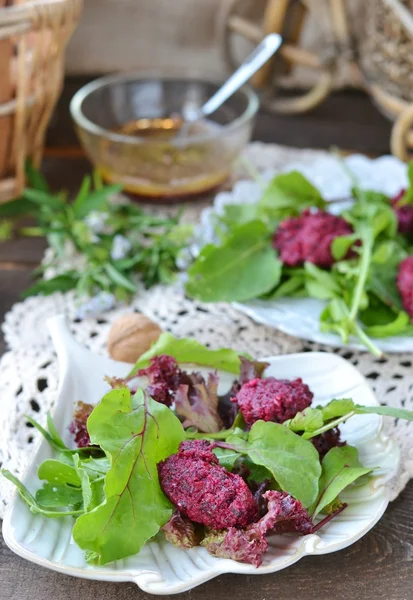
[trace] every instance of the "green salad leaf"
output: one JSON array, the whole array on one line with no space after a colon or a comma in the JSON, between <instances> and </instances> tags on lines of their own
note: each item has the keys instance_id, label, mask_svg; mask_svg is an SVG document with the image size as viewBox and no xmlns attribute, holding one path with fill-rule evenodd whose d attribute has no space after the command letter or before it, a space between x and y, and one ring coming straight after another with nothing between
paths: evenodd
<instances>
[{"instance_id":1,"label":"green salad leaf","mask_svg":"<svg viewBox=\"0 0 413 600\"><path fill-rule=\"evenodd\" d=\"M73 531L74 541L87 552L88 560L96 564L102 564L138 553L142 547L169 519L172 513L171 504L161 490L157 473L157 463L176 451L184 436L182 425L169 408L151 399L141 389L132 397L127 387L110 391L96 407L88 419L88 429L92 443L101 447L110 461L111 466L106 476L104 487L105 498L103 503L77 519Z\"/></svg>"},{"instance_id":2,"label":"green salad leaf","mask_svg":"<svg viewBox=\"0 0 413 600\"><path fill-rule=\"evenodd\" d=\"M318 483L321 472L318 452L311 443L291 431L283 425L271 422L257 421L251 428L245 451L253 462L268 469L282 490L287 492L302 502L305 507L311 506L317 498L318 492Z\"/></svg>"},{"instance_id":3,"label":"green salad leaf","mask_svg":"<svg viewBox=\"0 0 413 600\"><path fill-rule=\"evenodd\" d=\"M412 252L410 237L398 233L398 219L390 198L380 192L364 190L349 172L355 186L352 190L353 203L340 214L353 227L353 233L339 236L332 241L331 252L335 262L329 270L309 263L295 267L283 265L272 248L272 240L281 220L299 216L307 208L327 210L329 206L315 187L300 173L294 171L276 176L268 185L259 201L254 203L224 206L223 215L216 215L216 232L220 243L206 245L189 269L186 290L189 296L208 302L231 301L245 302L258 298L269 301L284 297L306 297L315 298L325 303L320 316L320 331L339 335L346 345L352 336L359 339L370 352L377 356L383 355L374 340L391 336L412 335L413 329L409 315L404 311L396 282L399 265L402 259ZM411 202L413 195L413 183L408 189L398 206ZM409 176L413 182L413 162L409 167Z\"/></svg>"},{"instance_id":4,"label":"green salad leaf","mask_svg":"<svg viewBox=\"0 0 413 600\"><path fill-rule=\"evenodd\" d=\"M234 467L235 463L242 455L237 451L218 447L214 448L213 452L217 457L221 466L225 468L231 472Z\"/></svg>"},{"instance_id":5,"label":"green salad leaf","mask_svg":"<svg viewBox=\"0 0 413 600\"><path fill-rule=\"evenodd\" d=\"M80 488L67 485L58 485L51 483L46 483L36 493L36 501L43 509L62 510L65 508L75 512L81 510L83 503L83 499L82 492Z\"/></svg>"},{"instance_id":6,"label":"green salad leaf","mask_svg":"<svg viewBox=\"0 0 413 600\"><path fill-rule=\"evenodd\" d=\"M259 206L268 210L274 211L287 210L289 215L294 216L298 216L303 209L312 207L325 208L326 204L319 191L298 171L292 171L288 173L277 175L269 184L262 197L259 202Z\"/></svg>"},{"instance_id":7,"label":"green salad leaf","mask_svg":"<svg viewBox=\"0 0 413 600\"><path fill-rule=\"evenodd\" d=\"M80 480L75 468L75 467L61 461L53 459L47 459L40 464L38 471L38 476L40 480L45 480L52 484L66 484L79 487L80 485Z\"/></svg>"},{"instance_id":8,"label":"green salad leaf","mask_svg":"<svg viewBox=\"0 0 413 600\"><path fill-rule=\"evenodd\" d=\"M275 251L271 246L267 228L261 221L252 221L245 224L237 226L226 239L223 245L217 247L210 245L204 247L195 263L188 270L189 279L186 285L186 291L191 297L206 301L243 301L266 293L276 286L280 279L282 266Z\"/></svg>"},{"instance_id":9,"label":"green salad leaf","mask_svg":"<svg viewBox=\"0 0 413 600\"><path fill-rule=\"evenodd\" d=\"M239 375L241 365L239 355L236 351L229 349L212 350L203 345L196 340L191 338L177 338L169 333L163 333L147 352L140 357L128 377L132 376L139 370L148 366L152 358L161 355L168 355L174 357L180 364L194 364L211 367L213 369L222 370Z\"/></svg>"},{"instance_id":10,"label":"green salad leaf","mask_svg":"<svg viewBox=\"0 0 413 600\"><path fill-rule=\"evenodd\" d=\"M62 496L56 495L54 503L49 497L51 489L49 483L47 486L46 491L40 494L40 499L45 504L41 504L32 494L25 485L16 478L10 471L3 469L1 472L3 476L15 485L21 497L29 507L30 511L35 514L41 514L50 518L57 518L80 515L84 512L80 508L79 510L69 507L69 510L56 510L56 505L61 497ZM82 498L78 493L75 498ZM59 486L59 494L63 493ZM69 499L67 495L65 499Z\"/></svg>"},{"instance_id":11,"label":"green salad leaf","mask_svg":"<svg viewBox=\"0 0 413 600\"><path fill-rule=\"evenodd\" d=\"M318 429L324 425L324 419L322 410L317 408L308 408L303 411L296 414L294 418L284 422L283 425L288 427L292 431L296 432L303 431L314 431Z\"/></svg>"},{"instance_id":12,"label":"green salad leaf","mask_svg":"<svg viewBox=\"0 0 413 600\"><path fill-rule=\"evenodd\" d=\"M105 461L104 465L98 465L102 470L97 472L95 464L90 469L90 461L95 459L81 460L79 454L73 455L73 460L77 474L81 483L81 489L84 511L89 512L104 502L105 498L104 491L104 482L106 473L109 471L110 466L106 457L103 459L97 459Z\"/></svg>"},{"instance_id":13,"label":"green salad leaf","mask_svg":"<svg viewBox=\"0 0 413 600\"><path fill-rule=\"evenodd\" d=\"M363 468L358 459L358 452L356 448L350 446L334 447L327 453L322 462L322 472L320 480L320 493L315 507L313 512L314 517L326 507L334 502L340 493L357 479L364 475L371 473L373 469Z\"/></svg>"}]
</instances>

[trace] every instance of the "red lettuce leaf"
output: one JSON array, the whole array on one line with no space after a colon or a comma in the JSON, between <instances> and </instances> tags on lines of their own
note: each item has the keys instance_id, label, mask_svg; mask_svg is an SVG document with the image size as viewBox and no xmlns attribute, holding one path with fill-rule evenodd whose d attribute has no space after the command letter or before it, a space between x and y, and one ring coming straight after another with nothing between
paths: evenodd
<instances>
[{"instance_id":1,"label":"red lettuce leaf","mask_svg":"<svg viewBox=\"0 0 413 600\"><path fill-rule=\"evenodd\" d=\"M175 394L175 406L176 412L179 416L184 418L183 426L186 428L191 426L195 427L202 432L211 433L220 431L223 427L223 423L218 412L218 397L217 393L218 383L218 376L214 373L209 373L207 383L199 373L193 373L191 374L184 374L180 381L185 381L179 386Z\"/></svg>"},{"instance_id":2,"label":"red lettuce leaf","mask_svg":"<svg viewBox=\"0 0 413 600\"><path fill-rule=\"evenodd\" d=\"M201 541L203 532L203 527L193 522L188 518L180 513L179 511L175 511L170 519L162 528L163 531L167 540L174 545L182 548L186 550L199 545Z\"/></svg>"}]
</instances>

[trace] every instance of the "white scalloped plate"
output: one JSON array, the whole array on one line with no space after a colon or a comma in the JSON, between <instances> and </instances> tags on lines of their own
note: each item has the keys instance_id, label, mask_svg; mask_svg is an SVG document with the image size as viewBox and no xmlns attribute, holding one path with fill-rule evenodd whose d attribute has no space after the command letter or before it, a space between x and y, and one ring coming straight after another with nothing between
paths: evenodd
<instances>
[{"instance_id":1,"label":"white scalloped plate","mask_svg":"<svg viewBox=\"0 0 413 600\"><path fill-rule=\"evenodd\" d=\"M267 301L257 300L241 303L233 303L236 308L257 322L274 327L287 334L299 338L332 346L363 350L367 349L355 339L351 338L348 344L344 344L337 334L320 332L319 317L326 304L320 300L309 298L281 298L276 300ZM348 167L359 181L362 188L379 191L391 196L397 194L401 188L407 185L407 170L406 165L393 156L386 156L376 159L370 159L361 155L353 155L344 159ZM327 200L350 197L352 182L339 161L333 155L314 159L312 163L292 163L282 171L298 170L304 174L320 191ZM228 204L239 204L257 201L262 193L258 183L250 181L241 181L235 185L232 191L219 193L215 199L213 208L204 209L196 238L195 254L204 244L214 240L213 225L213 213L222 214L223 207ZM394 353L403 352L413 352L413 336L397 336L384 339L375 339L375 344L384 352ZM347 203L332 204L331 212L341 212ZM275 174L268 172L263 177L268 180Z\"/></svg>"},{"instance_id":2,"label":"white scalloped plate","mask_svg":"<svg viewBox=\"0 0 413 600\"><path fill-rule=\"evenodd\" d=\"M365 466L377 467L376 476L363 486L350 489L343 498L349 502L349 507L318 533L302 537L270 536L270 546L262 566L257 569L250 565L212 557L203 547L185 551L169 544L159 535L137 555L102 567L91 567L85 562L84 554L71 539L73 519L49 519L31 513L16 492L4 519L3 534L7 545L17 554L41 566L73 576L108 581L133 581L146 592L157 594L169 594L183 592L223 573L257 574L275 572L291 565L306 555L319 555L337 551L350 545L367 533L381 517L389 501L387 482L397 470L399 461L399 449L381 433L382 418L374 415L357 416L342 427L344 438L358 447L361 461ZM71 418L74 403L80 400L96 403L108 389L103 379L106 374L121 376L127 373L131 366L94 355L75 341L67 328L63 317L54 317L48 322L60 364L60 389L54 417L57 426L66 442L71 442L67 428ZM303 377L315 394L314 403L324 404L334 397L353 397L356 402L375 406L377 402L367 382L353 366L337 355L322 353L308 353L268 358L268 374L283 378ZM36 473L39 464L54 453L43 440L24 479L25 483L32 492L38 485ZM233 376L221 374L221 391L229 388Z\"/></svg>"}]
</instances>

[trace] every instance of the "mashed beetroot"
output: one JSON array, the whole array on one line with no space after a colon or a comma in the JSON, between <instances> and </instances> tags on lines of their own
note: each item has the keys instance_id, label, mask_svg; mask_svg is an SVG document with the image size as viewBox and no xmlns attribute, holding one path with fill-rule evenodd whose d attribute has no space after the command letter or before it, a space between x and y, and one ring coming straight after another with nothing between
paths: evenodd
<instances>
[{"instance_id":1,"label":"mashed beetroot","mask_svg":"<svg viewBox=\"0 0 413 600\"><path fill-rule=\"evenodd\" d=\"M278 250L282 262L289 266L300 266L307 261L321 267L328 268L335 262L331 252L331 243L337 237L353 233L352 227L344 219L322 211L312 213L308 209L298 217L289 218L280 223L273 240L273 246ZM351 249L348 254L351 255Z\"/></svg>"},{"instance_id":2,"label":"mashed beetroot","mask_svg":"<svg viewBox=\"0 0 413 600\"><path fill-rule=\"evenodd\" d=\"M192 440L181 443L178 452L157 465L161 488L180 512L195 522L203 524L215 530L231 527L245 527L258 517L256 504L253 496L247 485L241 477L231 473L219 465L218 458L212 453L213 445L206 440Z\"/></svg>"},{"instance_id":3,"label":"mashed beetroot","mask_svg":"<svg viewBox=\"0 0 413 600\"><path fill-rule=\"evenodd\" d=\"M413 256L409 256L400 262L397 279L397 286L402 299L404 309L410 316L413 323Z\"/></svg>"},{"instance_id":4,"label":"mashed beetroot","mask_svg":"<svg viewBox=\"0 0 413 600\"><path fill-rule=\"evenodd\" d=\"M393 208L397 216L398 222L398 231L403 234L413 234L413 205L409 204L402 206L398 206L400 201L403 197L406 190L402 189L400 193L395 196L391 201Z\"/></svg>"},{"instance_id":5,"label":"mashed beetroot","mask_svg":"<svg viewBox=\"0 0 413 600\"><path fill-rule=\"evenodd\" d=\"M281 423L294 417L297 413L302 411L308 407L311 403L313 395L309 388L301 379L289 380L279 380L272 377L264 379L256 379L249 382L245 383L232 401L237 403L242 414L246 424L250 427L258 420L270 421Z\"/></svg>"},{"instance_id":6,"label":"mashed beetroot","mask_svg":"<svg viewBox=\"0 0 413 600\"><path fill-rule=\"evenodd\" d=\"M310 439L310 440L318 452L321 461L329 451L329 450L335 447L341 447L347 444L341 440L340 430L336 427Z\"/></svg>"}]
</instances>

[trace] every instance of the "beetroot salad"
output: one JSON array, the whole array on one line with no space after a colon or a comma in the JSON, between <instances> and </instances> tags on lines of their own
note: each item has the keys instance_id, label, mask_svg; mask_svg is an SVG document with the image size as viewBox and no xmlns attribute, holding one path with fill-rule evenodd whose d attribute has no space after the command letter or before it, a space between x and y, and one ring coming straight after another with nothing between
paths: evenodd
<instances>
[{"instance_id":1,"label":"beetroot salad","mask_svg":"<svg viewBox=\"0 0 413 600\"><path fill-rule=\"evenodd\" d=\"M214 216L211 228L215 227L215 241L204 246L189 266L186 281L186 291L189 296L205 302L247 302L257 299L276 305L278 298L314 298L320 302L319 331L339 335L343 344L358 341L379 358L382 354L376 340L391 337L397 345L397 336L413 336L413 284L408 265L413 256L413 163L407 167L409 185L390 197L376 191L364 190L361 182L352 189L348 198L328 203L313 184L297 171L277 175L269 184L258 201L247 204L223 204ZM305 309L304 299L299 305Z\"/></svg>"},{"instance_id":2,"label":"beetroot salad","mask_svg":"<svg viewBox=\"0 0 413 600\"><path fill-rule=\"evenodd\" d=\"M191 339L178 339L163 333L156 343L141 358L125 379L107 377L109 391L96 406L82 401L75 406L72 421L61 434L72 443L66 445L49 416L46 431L39 423L31 421L44 435L54 451L54 458L45 460L38 468L39 488L34 495L9 471L2 474L15 484L31 511L46 517L71 519L73 523L73 540L86 554L87 561L92 565L103 565L138 553L144 545L156 536L164 537L169 543L186 550L201 546L214 556L249 563L257 567L265 563L271 535L306 536L320 531L348 507L341 493L360 478L372 476L374 470L360 464L357 449L346 443L339 426L354 415L374 412L412 420L413 414L405 410L357 405L350 398L334 398L320 406L311 389L298 373L291 380L268 374L269 364L227 349L211 350ZM222 394L219 385L222 374L226 374L226 389ZM182 364L190 356L193 368Z\"/></svg>"}]
</instances>

